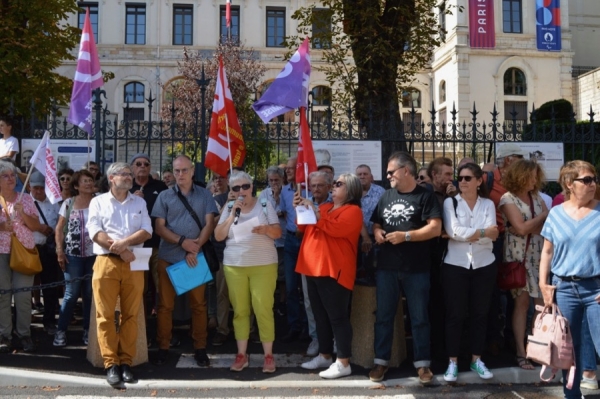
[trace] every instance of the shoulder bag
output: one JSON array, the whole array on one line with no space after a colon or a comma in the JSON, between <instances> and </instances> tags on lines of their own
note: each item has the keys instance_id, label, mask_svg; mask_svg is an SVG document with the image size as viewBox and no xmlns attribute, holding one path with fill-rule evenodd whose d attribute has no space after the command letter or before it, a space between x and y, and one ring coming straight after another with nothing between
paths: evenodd
<instances>
[{"instance_id":1,"label":"shoulder bag","mask_svg":"<svg viewBox=\"0 0 600 399\"><path fill-rule=\"evenodd\" d=\"M10 260L9 264L11 269L16 272L26 275L34 275L40 273L42 270L42 266L38 251L35 246L31 249L25 247L17 238L15 232L11 232ZM12 220L10 216L6 202L4 197L0 196L0 203L5 212L7 220L8 221Z\"/></svg>"},{"instance_id":2,"label":"shoulder bag","mask_svg":"<svg viewBox=\"0 0 600 399\"><path fill-rule=\"evenodd\" d=\"M526 286L526 267L525 267L527 252L532 234L528 234L523 259L522 261L501 262L497 272L497 286L502 290L508 290L522 288ZM532 197L529 193L530 207L532 218L535 216Z\"/></svg>"},{"instance_id":3,"label":"shoulder bag","mask_svg":"<svg viewBox=\"0 0 600 399\"><path fill-rule=\"evenodd\" d=\"M213 274L220 270L220 263L218 257L214 248L209 238L202 247L202 250L210 270ZM194 211L185 197L175 186L173 189L192 217L198 226L201 232L203 228L196 212Z\"/></svg>"}]
</instances>

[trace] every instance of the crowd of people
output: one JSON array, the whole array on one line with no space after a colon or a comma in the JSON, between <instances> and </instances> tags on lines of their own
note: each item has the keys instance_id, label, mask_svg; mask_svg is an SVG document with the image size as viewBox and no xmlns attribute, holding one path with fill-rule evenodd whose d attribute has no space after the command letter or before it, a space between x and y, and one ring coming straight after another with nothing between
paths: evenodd
<instances>
[{"instance_id":1,"label":"crowd of people","mask_svg":"<svg viewBox=\"0 0 600 399\"><path fill-rule=\"evenodd\" d=\"M352 346L351 299L355 283L375 286L374 362L368 378L382 382L389 367L398 300L405 296L413 344L412 361L421 384L432 383L431 360L444 355L449 359L443 380L457 382L462 333L469 336L470 369L484 380L494 377L481 358L501 342L503 335L511 334L516 366L528 371L535 367L526 354L526 339L531 327L534 305L557 303L571 324L577 363L576 384L564 392L567 398L581 397L580 387L597 389L596 355L599 351L600 258L596 220L600 217L595 167L583 161L568 162L560 171L559 181L563 191L554 201L543 193L544 170L515 144L501 146L494 164L478 165L468 157L455 166L451 159L440 156L421 169L410 153L396 152L387 160L386 177L391 189L376 185L369 165L358 165L353 172L336 175L332 166L325 163L309 176L307 188L295 183L297 159L267 168L267 188L256 194L255 180L241 169L224 176L213 174L206 188L194 182L194 163L185 155L177 156L161 178L152 175L152 160L146 153L134 154L129 163L115 162L102 175L98 164L88 161L81 170L62 169L58 173L62 196L61 204L51 204L44 192L45 178L38 170L31 173L22 199L18 186L23 176L13 163L18 150L10 138L10 121L0 118L0 194L3 203L0 218L0 290L34 286L34 277L10 270L10 236L14 232L26 248L38 247L43 266L38 283L44 284L67 280L63 295L57 287L44 289L44 330L54 337L54 347L67 346L66 333L79 295L83 300L83 343L88 344L90 317L96 317L98 343L110 385L134 381L131 364L136 352L137 318L145 289L153 285L156 295L151 306L157 317L157 365L166 363L172 341L173 313L178 301L166 267L183 260L191 267L198 267L198 255L211 243L221 263L211 286L201 285L187 293L195 360L199 366L210 366L207 350L209 326L216 329L211 345L222 345L233 330L238 349L231 370L238 372L249 366L247 345L252 336L262 343L264 354L263 373L276 372L273 343L307 339L310 360L299 365L329 379L351 375ZM9 352L15 335L26 353L36 350L30 332L32 297L27 291L0 296L0 352ZM524 261L526 272L525 286L501 292L495 282L501 262ZM138 246L152 249L147 273L129 270ZM275 336L274 314L286 315L287 332L280 337ZM120 296L120 333L115 332L115 304ZM301 224L299 214L313 213L316 223ZM13 327L12 302L17 322ZM91 315L92 300L97 312Z\"/></svg>"}]
</instances>

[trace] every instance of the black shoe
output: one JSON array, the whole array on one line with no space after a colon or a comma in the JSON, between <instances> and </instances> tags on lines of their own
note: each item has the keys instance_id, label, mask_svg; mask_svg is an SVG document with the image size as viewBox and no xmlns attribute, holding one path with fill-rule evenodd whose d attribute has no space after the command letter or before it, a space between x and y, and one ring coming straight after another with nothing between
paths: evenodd
<instances>
[{"instance_id":1,"label":"black shoe","mask_svg":"<svg viewBox=\"0 0 600 399\"><path fill-rule=\"evenodd\" d=\"M292 331L294 330L290 331L284 336L280 339L280 342L285 343L290 343L295 341L298 340L300 333L299 331Z\"/></svg>"},{"instance_id":2,"label":"black shoe","mask_svg":"<svg viewBox=\"0 0 600 399\"><path fill-rule=\"evenodd\" d=\"M155 363L155 364L160 365L162 365L166 363L168 358L168 350L166 349L160 349L159 348L157 357Z\"/></svg>"},{"instance_id":3,"label":"black shoe","mask_svg":"<svg viewBox=\"0 0 600 399\"><path fill-rule=\"evenodd\" d=\"M207 367L210 365L210 361L208 357L205 349L197 349L195 352L194 359L195 359L198 366L203 367Z\"/></svg>"},{"instance_id":4,"label":"black shoe","mask_svg":"<svg viewBox=\"0 0 600 399\"><path fill-rule=\"evenodd\" d=\"M123 364L125 365L121 365L122 377L123 382L130 383L134 382L135 378L129 365Z\"/></svg>"},{"instance_id":5,"label":"black shoe","mask_svg":"<svg viewBox=\"0 0 600 399\"><path fill-rule=\"evenodd\" d=\"M121 370L119 365L114 365L107 369L107 382L112 386L119 384L121 381Z\"/></svg>"},{"instance_id":6,"label":"black shoe","mask_svg":"<svg viewBox=\"0 0 600 399\"><path fill-rule=\"evenodd\" d=\"M298 338L299 341L308 343L312 341L312 339L309 334L307 330L305 330L301 332Z\"/></svg>"}]
</instances>

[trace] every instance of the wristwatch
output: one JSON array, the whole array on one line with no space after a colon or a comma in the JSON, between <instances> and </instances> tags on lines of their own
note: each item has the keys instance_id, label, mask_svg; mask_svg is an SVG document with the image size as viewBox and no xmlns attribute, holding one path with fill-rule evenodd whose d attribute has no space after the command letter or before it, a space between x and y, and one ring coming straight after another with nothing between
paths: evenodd
<instances>
[{"instance_id":1,"label":"wristwatch","mask_svg":"<svg viewBox=\"0 0 600 399\"><path fill-rule=\"evenodd\" d=\"M409 231L405 232L405 240L406 242L410 242L411 240L411 236Z\"/></svg>"}]
</instances>

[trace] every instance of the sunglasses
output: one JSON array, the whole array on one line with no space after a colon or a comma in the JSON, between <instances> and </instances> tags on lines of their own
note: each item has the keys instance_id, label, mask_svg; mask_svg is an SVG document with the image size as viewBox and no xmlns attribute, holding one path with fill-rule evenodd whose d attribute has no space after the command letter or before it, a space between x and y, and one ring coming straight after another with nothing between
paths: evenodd
<instances>
[{"instance_id":1,"label":"sunglasses","mask_svg":"<svg viewBox=\"0 0 600 399\"><path fill-rule=\"evenodd\" d=\"M345 182L341 181L335 181L333 184L334 187L338 188L345 184Z\"/></svg>"},{"instance_id":2,"label":"sunglasses","mask_svg":"<svg viewBox=\"0 0 600 399\"><path fill-rule=\"evenodd\" d=\"M391 171L387 171L386 174L386 175L391 177L394 173L400 169L404 168L406 166L402 166L396 169Z\"/></svg>"},{"instance_id":3,"label":"sunglasses","mask_svg":"<svg viewBox=\"0 0 600 399\"><path fill-rule=\"evenodd\" d=\"M462 182L464 180L467 182L469 182L475 177L473 176L460 176L457 178L458 182Z\"/></svg>"},{"instance_id":4,"label":"sunglasses","mask_svg":"<svg viewBox=\"0 0 600 399\"><path fill-rule=\"evenodd\" d=\"M423 175L419 175L418 178L420 180L425 180L426 178L427 177Z\"/></svg>"},{"instance_id":5,"label":"sunglasses","mask_svg":"<svg viewBox=\"0 0 600 399\"><path fill-rule=\"evenodd\" d=\"M66 176L64 177L60 177L60 181L70 181L71 179L72 178Z\"/></svg>"},{"instance_id":6,"label":"sunglasses","mask_svg":"<svg viewBox=\"0 0 600 399\"><path fill-rule=\"evenodd\" d=\"M149 167L150 165L150 163L148 162L136 162L135 166L136 165L138 167L144 166L145 167Z\"/></svg>"},{"instance_id":7,"label":"sunglasses","mask_svg":"<svg viewBox=\"0 0 600 399\"><path fill-rule=\"evenodd\" d=\"M585 185L588 186L592 184L592 183L597 184L598 182L598 180L596 176L592 177L591 176L587 176L583 178L576 178L572 180L576 181L581 182Z\"/></svg>"},{"instance_id":8,"label":"sunglasses","mask_svg":"<svg viewBox=\"0 0 600 399\"><path fill-rule=\"evenodd\" d=\"M241 184L243 185L238 185L231 187L231 190L234 192L239 192L241 189L246 190L250 189L251 185L252 184Z\"/></svg>"}]
</instances>

